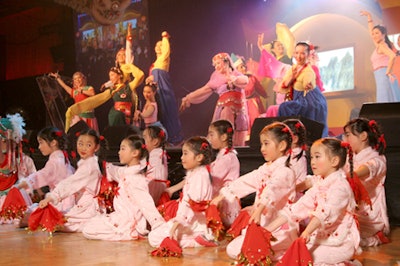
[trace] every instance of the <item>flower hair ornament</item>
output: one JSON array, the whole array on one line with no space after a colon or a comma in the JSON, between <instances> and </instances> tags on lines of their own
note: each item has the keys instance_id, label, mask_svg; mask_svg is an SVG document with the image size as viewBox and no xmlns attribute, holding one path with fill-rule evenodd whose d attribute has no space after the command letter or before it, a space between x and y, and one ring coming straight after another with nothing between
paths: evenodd
<instances>
[{"instance_id":1,"label":"flower hair ornament","mask_svg":"<svg viewBox=\"0 0 400 266\"><path fill-rule=\"evenodd\" d=\"M227 129L227 133L232 133L233 132L233 128L232 127L228 127Z\"/></svg>"},{"instance_id":2,"label":"flower hair ornament","mask_svg":"<svg viewBox=\"0 0 400 266\"><path fill-rule=\"evenodd\" d=\"M201 144L200 150L204 150L208 149L209 145L208 143L204 142Z\"/></svg>"},{"instance_id":3,"label":"flower hair ornament","mask_svg":"<svg viewBox=\"0 0 400 266\"><path fill-rule=\"evenodd\" d=\"M146 144L142 144L141 148L142 146L142 149L146 149L147 148Z\"/></svg>"}]
</instances>

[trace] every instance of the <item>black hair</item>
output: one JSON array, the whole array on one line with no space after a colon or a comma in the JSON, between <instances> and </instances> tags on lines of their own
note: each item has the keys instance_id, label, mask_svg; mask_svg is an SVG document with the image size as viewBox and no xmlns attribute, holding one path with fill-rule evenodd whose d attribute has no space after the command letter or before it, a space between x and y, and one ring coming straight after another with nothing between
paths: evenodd
<instances>
[{"instance_id":1,"label":"black hair","mask_svg":"<svg viewBox=\"0 0 400 266\"><path fill-rule=\"evenodd\" d=\"M66 164L70 159L66 150L68 150L68 140L66 135L64 131L52 126L48 126L39 131L36 138L40 138L44 140L49 144L54 140L57 142L57 145L60 150L63 151Z\"/></svg>"},{"instance_id":2,"label":"black hair","mask_svg":"<svg viewBox=\"0 0 400 266\"><path fill-rule=\"evenodd\" d=\"M296 48L298 46L302 46L306 48L307 52L308 55L310 52L310 45L308 43L304 42L299 42L296 44Z\"/></svg>"},{"instance_id":3,"label":"black hair","mask_svg":"<svg viewBox=\"0 0 400 266\"><path fill-rule=\"evenodd\" d=\"M278 143L282 141L286 142L286 147L284 151L284 153L288 153L291 149L292 141L293 141L292 134L293 134L290 129L287 125L281 122L273 122L262 129L259 135L263 135L269 132L273 134L274 137ZM286 162L286 166L289 167L290 165L290 153Z\"/></svg>"},{"instance_id":4,"label":"black hair","mask_svg":"<svg viewBox=\"0 0 400 266\"><path fill-rule=\"evenodd\" d=\"M369 146L376 150L381 154L385 153L386 143L383 134L380 127L375 120L368 120L370 119L359 117L361 118L356 118L349 121L343 128L344 130L349 129L351 133L357 136L363 132L366 132L368 137L368 142Z\"/></svg>"},{"instance_id":5,"label":"black hair","mask_svg":"<svg viewBox=\"0 0 400 266\"><path fill-rule=\"evenodd\" d=\"M373 27L373 29L377 29L385 36L384 38L385 42L391 50L392 48L393 50L393 45L391 41L389 39L387 34L387 30L386 27L385 27L381 25L377 25Z\"/></svg>"},{"instance_id":6,"label":"black hair","mask_svg":"<svg viewBox=\"0 0 400 266\"><path fill-rule=\"evenodd\" d=\"M207 165L211 163L212 161L212 150L211 145L208 140L204 137L199 136L195 136L190 138L184 142L184 145L187 145L190 149L196 155L202 154L204 157L202 163L201 161L201 165Z\"/></svg>"},{"instance_id":7,"label":"black hair","mask_svg":"<svg viewBox=\"0 0 400 266\"><path fill-rule=\"evenodd\" d=\"M295 159L299 160L303 155L307 149L306 142L307 142L306 133L307 135L306 129L303 123L298 119L287 119L282 122L284 123L289 127L293 134L294 135L298 137L298 140L297 145L301 148L301 152L294 157Z\"/></svg>"},{"instance_id":8,"label":"black hair","mask_svg":"<svg viewBox=\"0 0 400 266\"><path fill-rule=\"evenodd\" d=\"M219 120L212 122L210 126L214 127L216 130L220 135L227 134L228 149L231 150L233 147L233 136L234 132L232 124L227 120Z\"/></svg>"},{"instance_id":9,"label":"black hair","mask_svg":"<svg viewBox=\"0 0 400 266\"><path fill-rule=\"evenodd\" d=\"M132 149L140 151L140 159L146 159L147 162L148 160L148 155L149 157L148 151L146 148L144 139L141 136L137 135L130 135L122 139L129 142L128 144ZM147 170L147 165L144 170L141 172L145 173Z\"/></svg>"}]
</instances>

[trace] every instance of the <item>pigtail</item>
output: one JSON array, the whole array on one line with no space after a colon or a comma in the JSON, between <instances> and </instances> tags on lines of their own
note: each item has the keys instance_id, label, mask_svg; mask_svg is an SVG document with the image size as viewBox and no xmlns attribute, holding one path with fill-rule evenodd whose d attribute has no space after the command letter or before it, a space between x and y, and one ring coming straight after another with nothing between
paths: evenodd
<instances>
[{"instance_id":1,"label":"pigtail","mask_svg":"<svg viewBox=\"0 0 400 266\"><path fill-rule=\"evenodd\" d=\"M288 119L283 121L283 123L287 125L289 127L293 134L293 136L297 136L298 138L297 146L301 148L301 149L300 153L294 156L294 159L299 160L307 150L306 139L307 133L306 129L304 125L300 120L296 119Z\"/></svg>"},{"instance_id":2,"label":"pigtail","mask_svg":"<svg viewBox=\"0 0 400 266\"><path fill-rule=\"evenodd\" d=\"M261 130L260 135L266 134L267 132L271 132L275 137L278 142L282 141L286 142L286 148L284 152L288 157L285 164L288 167L290 167L290 163L292 150L291 147L293 140L293 134L290 128L285 124L281 122L274 122L266 126Z\"/></svg>"},{"instance_id":3,"label":"pigtail","mask_svg":"<svg viewBox=\"0 0 400 266\"><path fill-rule=\"evenodd\" d=\"M353 151L349 143L343 142L341 142L341 147L347 150L347 155L350 168L349 174L347 176L347 181L348 181L353 192L356 203L359 205L363 202L364 202L372 207L372 203L370 198L368 192L360 180L358 176L354 171Z\"/></svg>"},{"instance_id":4,"label":"pigtail","mask_svg":"<svg viewBox=\"0 0 400 266\"><path fill-rule=\"evenodd\" d=\"M368 123L368 125L371 131L371 136L369 136L370 143L371 147L378 151L378 152L380 155L384 153L386 148L386 141L384 137L384 135L381 131L379 126L375 120L370 120Z\"/></svg>"},{"instance_id":5,"label":"pigtail","mask_svg":"<svg viewBox=\"0 0 400 266\"><path fill-rule=\"evenodd\" d=\"M232 124L227 120L216 120L218 121L214 121L210 126L214 127L219 134L221 135L226 134L227 136L227 143L228 145L226 151L225 149L225 154L226 154L233 150L233 140L234 130Z\"/></svg>"}]
</instances>

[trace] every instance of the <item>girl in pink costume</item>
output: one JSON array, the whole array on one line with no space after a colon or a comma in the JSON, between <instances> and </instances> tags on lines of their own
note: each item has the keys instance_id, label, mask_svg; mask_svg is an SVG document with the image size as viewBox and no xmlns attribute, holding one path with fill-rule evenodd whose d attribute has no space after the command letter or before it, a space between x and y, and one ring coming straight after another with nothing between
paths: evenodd
<instances>
[{"instance_id":1,"label":"girl in pink costume","mask_svg":"<svg viewBox=\"0 0 400 266\"><path fill-rule=\"evenodd\" d=\"M84 225L89 219L95 216L99 211L98 201L96 197L100 187L101 174L98 162L98 157L94 154L100 149L100 140L98 135L95 130L90 129L80 133L77 142L77 151L80 156L77 171L72 175L58 183L54 190L46 195L45 199L39 202L39 207L42 208L46 207L49 203L56 204L70 196L75 195L76 203L69 211L65 213L65 217L67 220L62 231L73 232L81 232Z\"/></svg>"},{"instance_id":2,"label":"girl in pink costume","mask_svg":"<svg viewBox=\"0 0 400 266\"><path fill-rule=\"evenodd\" d=\"M143 132L143 136L147 149L149 153L148 165L147 169L146 176L149 181L149 191L154 201L156 205L162 193L165 189L167 185L168 179L168 169L167 154L165 150L166 140L166 135L165 130L158 126L150 125Z\"/></svg>"},{"instance_id":3,"label":"girl in pink costume","mask_svg":"<svg viewBox=\"0 0 400 266\"><path fill-rule=\"evenodd\" d=\"M210 125L208 132L208 138L213 149L218 150L218 153L215 160L211 164L211 171L213 191L213 197L217 196L222 188L228 185L240 176L240 163L237 157L237 152L232 148L233 128L229 121L225 120L217 120ZM224 224L225 228L229 228L232 223L237 216L241 209L240 203L239 199L233 202L229 202L225 200L221 202L220 211L221 217Z\"/></svg>"},{"instance_id":4,"label":"girl in pink costume","mask_svg":"<svg viewBox=\"0 0 400 266\"><path fill-rule=\"evenodd\" d=\"M161 226L150 232L148 238L150 245L154 247L159 247L161 243L166 237L170 237L178 241L179 245L183 248L191 247L210 246L216 246L213 240L213 236L211 231L207 226L207 221L204 210L207 204L212 198L213 189L211 183L211 178L208 166L211 162L212 158L212 151L211 146L205 137L192 137L183 143L182 152L182 165L187 171L182 192L182 198L180 199L176 216Z\"/></svg>"},{"instance_id":5,"label":"girl in pink costume","mask_svg":"<svg viewBox=\"0 0 400 266\"><path fill-rule=\"evenodd\" d=\"M361 204L356 211L360 226L361 239L360 246L374 246L388 242L387 236L390 230L389 222L387 214L386 201L384 185L386 177L386 158L383 153L386 145L384 138L377 124L374 120L370 120L363 118L358 118L348 122L344 127L345 140L350 144L355 154L354 159L354 170L367 190L373 205Z\"/></svg>"},{"instance_id":6,"label":"girl in pink costume","mask_svg":"<svg viewBox=\"0 0 400 266\"><path fill-rule=\"evenodd\" d=\"M192 104L197 104L201 103L211 96L213 92L217 93L219 96L212 120L213 121L224 119L229 121L234 127L234 133L233 146L244 146L248 128L248 116L247 107L245 99L244 89L248 82L248 77L235 70L230 56L226 53L219 53L213 57L212 61L215 68L215 70L212 74L209 81L202 87L190 93L183 98L180 108L181 112Z\"/></svg>"},{"instance_id":7,"label":"girl in pink costume","mask_svg":"<svg viewBox=\"0 0 400 266\"><path fill-rule=\"evenodd\" d=\"M267 225L278 216L278 211L295 199L295 178L293 170L289 169L290 157L289 153L292 142L292 134L289 128L284 124L279 122L275 122L265 127L260 133L261 152L266 162L256 170L242 176L225 187L222 188L219 195L213 199L212 204L217 204L223 199L233 202L251 193L256 192L256 198L253 206L246 210L250 212L249 224L253 221L263 226ZM277 260L290 245L292 241L296 238L296 227L286 227L279 231L279 235L275 235L279 240L271 243L275 253L273 260ZM240 255L247 227L242 230L242 234L233 239L228 245L226 250L229 257L235 259Z\"/></svg>"},{"instance_id":8,"label":"girl in pink costume","mask_svg":"<svg viewBox=\"0 0 400 266\"><path fill-rule=\"evenodd\" d=\"M347 156L347 147L340 140L332 138L325 138L315 141L311 148L311 166L317 182L294 204L290 205L279 213L279 216L266 227L271 233L279 239L279 233L282 229L280 226L288 222L292 226L296 226L301 220L310 219L309 223L300 236L305 239L307 247L311 254L315 266L342 265L352 265L350 260L358 249L360 238L354 213L356 205L352 189L347 181L346 174L342 168L345 165Z\"/></svg>"},{"instance_id":9,"label":"girl in pink costume","mask_svg":"<svg viewBox=\"0 0 400 266\"><path fill-rule=\"evenodd\" d=\"M155 206L148 189L148 183L144 174L146 165L141 164L147 156L147 151L143 139L135 134L122 139L119 152L120 163L126 166L116 166L108 162L106 166L107 179L118 182L118 192L114 199L113 204L115 211L109 214L101 214L89 220L83 228L83 236L89 239L109 240L113 241L126 240L134 240L142 238L148 234L147 221L153 229L160 225L164 221Z\"/></svg>"},{"instance_id":10,"label":"girl in pink costume","mask_svg":"<svg viewBox=\"0 0 400 266\"><path fill-rule=\"evenodd\" d=\"M38 189L44 186L49 186L50 191L51 193L60 182L73 174L74 170L69 161L68 156L65 150L66 148L66 134L61 130L54 127L47 127L38 132L37 139L39 144L38 148L44 156L49 156L48 160L43 168L25 178L22 178L20 182L17 186L19 188L24 188L31 192L34 189ZM69 196L58 202L55 207L62 212L68 211L75 203L75 196ZM28 213L38 206L34 204L29 208ZM29 217L27 214L25 218Z\"/></svg>"},{"instance_id":11,"label":"girl in pink costume","mask_svg":"<svg viewBox=\"0 0 400 266\"><path fill-rule=\"evenodd\" d=\"M288 119L283 121L291 130L293 134L292 151L290 166L290 168L295 172L296 187L304 181L305 181L307 174L307 165L306 148L307 150L306 141L306 129L304 125L300 120L296 119ZM303 195L300 191L296 195L296 201Z\"/></svg>"},{"instance_id":12,"label":"girl in pink costume","mask_svg":"<svg viewBox=\"0 0 400 266\"><path fill-rule=\"evenodd\" d=\"M134 121L138 122L141 117L144 121L146 127L147 127L151 125L161 125L161 124L158 118L158 105L155 98L157 90L157 85L154 83L149 83L144 86L143 91L143 95L146 101L142 111L136 110L134 116Z\"/></svg>"}]
</instances>

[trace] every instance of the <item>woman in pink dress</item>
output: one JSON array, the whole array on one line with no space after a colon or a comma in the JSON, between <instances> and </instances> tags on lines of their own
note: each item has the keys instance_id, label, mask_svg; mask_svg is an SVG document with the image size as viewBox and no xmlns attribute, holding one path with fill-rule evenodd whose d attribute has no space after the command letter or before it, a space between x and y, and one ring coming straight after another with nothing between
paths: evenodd
<instances>
[{"instance_id":1,"label":"woman in pink dress","mask_svg":"<svg viewBox=\"0 0 400 266\"><path fill-rule=\"evenodd\" d=\"M344 127L344 138L350 145L355 153L354 158L354 171L358 176L364 186L367 190L372 203L372 205L363 204L359 205L356 211L360 227L361 241L360 246L374 246L389 242L388 236L390 231L390 227L387 212L385 192L384 184L385 184L387 166L384 152L386 144L378 124L374 120L370 120L363 118L357 118L348 122Z\"/></svg>"},{"instance_id":2,"label":"woman in pink dress","mask_svg":"<svg viewBox=\"0 0 400 266\"><path fill-rule=\"evenodd\" d=\"M113 202L114 212L107 214L103 213L96 216L87 222L83 228L82 232L84 236L89 239L94 239L114 241L127 240L135 240L143 238L148 234L147 221L152 229L162 224L164 220L157 210L148 189L148 182L144 174L146 165L140 164L147 155L147 151L143 139L135 134L122 139L119 152L120 163L126 166L117 166L107 162L106 169L107 179L118 182L118 192L115 197Z\"/></svg>"},{"instance_id":3,"label":"woman in pink dress","mask_svg":"<svg viewBox=\"0 0 400 266\"><path fill-rule=\"evenodd\" d=\"M95 216L99 211L98 201L96 197L100 187L101 174L98 162L98 157L94 154L100 149L100 140L96 130L90 129L80 133L77 142L77 151L80 156L77 171L72 175L58 183L52 192L46 194L46 198L39 202L39 207L42 208L46 207L50 203L55 204L68 197L74 195L76 200L76 204L71 209L64 214L67 221L61 231L74 232L81 232L84 224L91 218Z\"/></svg>"},{"instance_id":4,"label":"woman in pink dress","mask_svg":"<svg viewBox=\"0 0 400 266\"><path fill-rule=\"evenodd\" d=\"M234 132L233 146L244 146L248 128L248 114L244 91L245 86L248 84L248 77L235 70L229 54L225 53L219 53L213 57L212 61L215 68L215 70L212 74L209 81L202 87L190 93L183 98L180 110L182 111L189 107L192 104L198 104L203 102L210 97L213 93L217 93L219 96L213 115L212 122L221 119L228 120L234 127Z\"/></svg>"},{"instance_id":5,"label":"woman in pink dress","mask_svg":"<svg viewBox=\"0 0 400 266\"><path fill-rule=\"evenodd\" d=\"M179 244L182 248L206 246L216 246L212 232L207 226L207 221L204 210L208 203L212 198L213 189L211 183L211 177L207 165L211 164L212 156L212 151L211 146L205 137L192 137L183 143L182 152L182 165L187 172L185 177L185 181L182 192L182 196L179 202L178 209L175 217L149 233L148 239L151 246L155 247L159 247L162 241L167 237L177 240Z\"/></svg>"},{"instance_id":6,"label":"woman in pink dress","mask_svg":"<svg viewBox=\"0 0 400 266\"><path fill-rule=\"evenodd\" d=\"M292 134L289 128L284 124L279 122L275 122L265 127L260 133L261 152L266 162L257 169L240 177L240 178L232 182L227 186L222 188L219 195L213 199L212 204L217 204L223 199L233 202L251 193L256 192L256 197L254 205L241 211L249 212L250 217L249 224L253 221L262 226L266 226L278 216L278 211L284 208L289 202L293 202L295 198L295 179L294 172L289 167L290 157L289 153L292 141ZM271 243L274 251L273 261L277 261L283 254L297 236L295 227L286 227L279 232L279 235L273 235L279 240ZM241 252L247 226L242 230L242 234L233 239L228 245L226 250L229 257L237 259Z\"/></svg>"},{"instance_id":7,"label":"woman in pink dress","mask_svg":"<svg viewBox=\"0 0 400 266\"><path fill-rule=\"evenodd\" d=\"M312 187L295 203L290 205L279 213L279 216L265 227L279 240L279 232L282 231L282 225L288 222L290 226L295 226L302 220L310 219L308 224L300 236L305 239L307 247L311 254L315 266L324 265L352 265L350 261L355 254L359 246L360 238L356 220L354 217L356 204L352 189L346 177L346 173L342 169L346 162L347 154L347 148L340 140L332 138L326 138L315 141L311 148L311 165L316 181Z\"/></svg>"}]
</instances>

